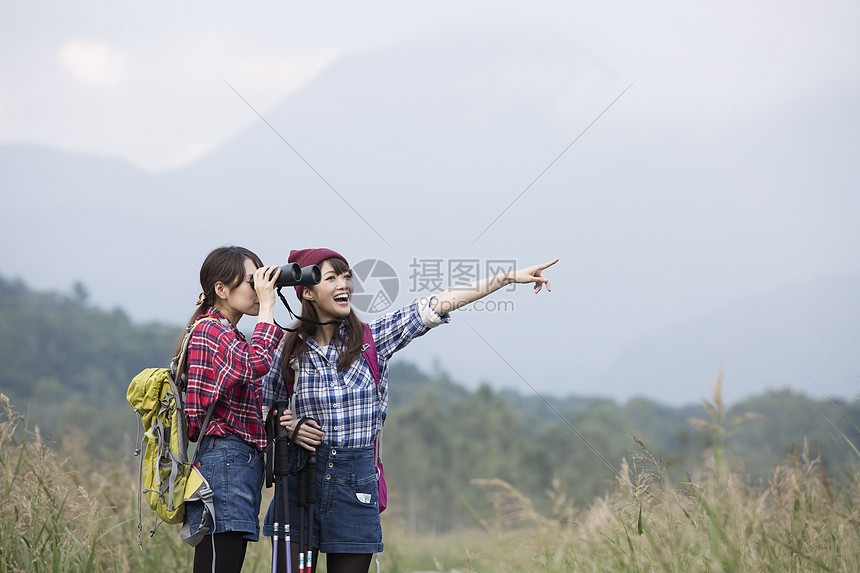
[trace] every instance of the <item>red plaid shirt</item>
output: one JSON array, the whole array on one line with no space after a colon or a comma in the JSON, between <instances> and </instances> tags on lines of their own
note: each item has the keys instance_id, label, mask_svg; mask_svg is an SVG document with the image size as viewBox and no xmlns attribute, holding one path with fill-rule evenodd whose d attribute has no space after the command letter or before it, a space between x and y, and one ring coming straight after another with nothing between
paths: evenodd
<instances>
[{"instance_id":1,"label":"red plaid shirt","mask_svg":"<svg viewBox=\"0 0 860 573\"><path fill-rule=\"evenodd\" d=\"M266 434L262 416L262 377L270 368L275 350L281 341L284 332L273 324L257 323L250 344L241 332L229 323L220 311L213 308L199 316L220 319L203 321L196 326L190 338L188 350L188 380L186 400L186 410L189 440L196 441L209 406L216 399L218 400L205 435L221 436L236 435L261 450L266 446Z\"/></svg>"}]
</instances>

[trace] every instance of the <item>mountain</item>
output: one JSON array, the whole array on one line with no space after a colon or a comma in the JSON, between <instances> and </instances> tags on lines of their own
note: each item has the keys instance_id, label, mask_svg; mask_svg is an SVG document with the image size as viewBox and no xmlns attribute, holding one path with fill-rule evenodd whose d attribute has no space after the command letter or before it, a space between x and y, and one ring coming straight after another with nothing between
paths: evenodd
<instances>
[{"instance_id":1,"label":"mountain","mask_svg":"<svg viewBox=\"0 0 860 573\"><path fill-rule=\"evenodd\" d=\"M777 385L806 390L813 375L824 390L846 396L846 381L856 374L856 335L844 326L858 317L853 293L842 288L832 297L793 298L759 318L755 329L742 323L720 326L716 315L757 296L817 280L828 281L857 272L860 255L860 196L854 188L860 168L847 152L860 142L858 98L822 89L795 101L777 101L762 112L703 109L696 120L651 114L638 94L661 89L655 78L643 77L625 92L635 76L585 51L574 38L488 33L412 42L342 58L303 90L272 109L259 110L278 134L247 109L254 126L196 162L169 172L150 173L113 159L14 145L0 146L4 224L0 228L0 272L43 290L64 290L81 281L101 307L123 309L133 320L181 323L192 313L200 288L195 282L201 260L215 245L245 244L268 262L284 264L290 249L324 244L342 251L352 263L376 257L390 264L401 278L397 306L433 292L419 288L415 269L439 264L438 290L459 282L451 269L462 263L485 267L494 259L525 266L558 257L562 260L548 272L554 293L531 296L528 288L496 293L493 300L510 306L459 311L451 323L405 349L404 356L428 371L437 361L472 390L488 379L497 387L558 395L604 392L619 400L639 395L686 404L706 394L722 363L726 366L727 386L750 394ZM830 350L797 351L795 326L774 317L793 317L799 308L813 331L834 337ZM753 370L748 355L732 349L759 347L761 339L772 341Z\"/></svg>"}]
</instances>

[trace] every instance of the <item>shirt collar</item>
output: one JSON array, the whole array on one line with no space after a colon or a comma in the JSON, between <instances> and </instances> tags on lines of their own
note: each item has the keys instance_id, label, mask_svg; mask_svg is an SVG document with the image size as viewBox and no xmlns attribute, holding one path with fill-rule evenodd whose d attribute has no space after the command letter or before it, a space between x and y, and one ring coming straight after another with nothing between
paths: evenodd
<instances>
[{"instance_id":1,"label":"shirt collar","mask_svg":"<svg viewBox=\"0 0 860 573\"><path fill-rule=\"evenodd\" d=\"M200 318L214 318L218 320L221 324L233 330L238 332L238 329L233 325L230 322L223 314L220 310L215 307L210 307L205 313L201 314Z\"/></svg>"}]
</instances>

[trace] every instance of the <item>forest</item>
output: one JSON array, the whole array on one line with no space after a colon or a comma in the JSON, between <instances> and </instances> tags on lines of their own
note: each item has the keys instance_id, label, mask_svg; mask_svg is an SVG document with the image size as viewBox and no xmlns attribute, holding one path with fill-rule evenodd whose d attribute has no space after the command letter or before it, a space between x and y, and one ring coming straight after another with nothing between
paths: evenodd
<instances>
[{"instance_id":1,"label":"forest","mask_svg":"<svg viewBox=\"0 0 860 573\"><path fill-rule=\"evenodd\" d=\"M443 533L477 526L491 509L482 480L501 479L531 499L538 510L550 510L554 499L547 492L559 492L583 506L616 487L620 470L644 444L665 467L666 478L676 483L690 479L700 465L702 453L719 442L732 469L752 486L766 484L773 469L788 453L806 448L817 459L834 488L850 478L850 461L856 460L852 444L860 443L860 406L855 402L811 397L788 391L773 391L725 406L718 432L714 432L714 402L671 408L642 397L622 403L580 395L552 396L497 391L485 384L473 391L447 373L427 374L407 361L393 362L390 375L390 408L383 439L383 455L391 498L389 516L402 520L406 531L414 533ZM138 419L124 399L129 380L145 367L166 365L182 325L134 324L120 308L108 311L89 305L85 288L78 284L70 293L36 292L20 281L0 278L0 390L25 419L27 426L56 447L68 438L85 447L95 458L134 470L137 462L132 458Z\"/></svg>"}]
</instances>

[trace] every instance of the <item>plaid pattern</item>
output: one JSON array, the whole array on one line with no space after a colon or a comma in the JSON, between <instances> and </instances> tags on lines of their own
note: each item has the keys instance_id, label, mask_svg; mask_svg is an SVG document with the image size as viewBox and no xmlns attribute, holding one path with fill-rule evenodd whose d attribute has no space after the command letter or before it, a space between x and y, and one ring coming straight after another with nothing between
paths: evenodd
<instances>
[{"instance_id":1,"label":"plaid pattern","mask_svg":"<svg viewBox=\"0 0 860 573\"><path fill-rule=\"evenodd\" d=\"M332 447L353 448L371 445L387 414L389 361L393 353L403 348L415 338L428 332L431 326L423 322L416 303L368 322L377 348L380 376L379 390L382 401L381 415L373 377L367 362L363 357L352 363L345 373L337 372L337 362L342 345L334 341L324 352L313 338L307 344L307 349L298 356L298 370L295 380L295 412L298 417L308 416L317 420L325 433L325 443ZM281 379L281 364L282 346L275 353L272 368L263 380L263 400L268 407L276 400L288 400L286 389ZM450 320L446 317L438 318L437 325Z\"/></svg>"},{"instance_id":2,"label":"plaid pattern","mask_svg":"<svg viewBox=\"0 0 860 573\"><path fill-rule=\"evenodd\" d=\"M217 402L206 435L222 436L235 435L262 450L266 444L266 435L262 415L262 391L260 379L270 368L275 351L284 333L273 324L257 323L250 344L241 332L229 323L219 310L212 308L200 317L212 317L219 320L201 322L195 329L189 342L188 353L189 368L186 407L189 440L197 440L208 406L217 398Z\"/></svg>"}]
</instances>

